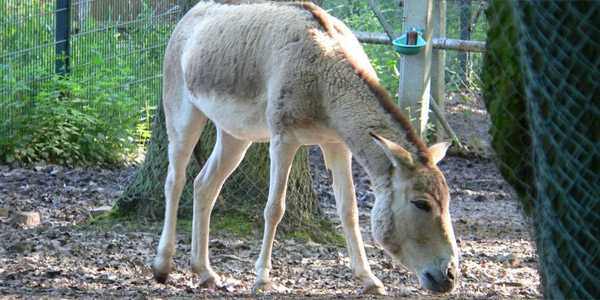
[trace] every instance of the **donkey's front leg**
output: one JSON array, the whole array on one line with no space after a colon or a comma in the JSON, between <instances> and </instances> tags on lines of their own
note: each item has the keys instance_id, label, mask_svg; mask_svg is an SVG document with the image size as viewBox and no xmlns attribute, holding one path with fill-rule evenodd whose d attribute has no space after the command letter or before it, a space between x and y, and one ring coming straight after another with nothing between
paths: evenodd
<instances>
[{"instance_id":1,"label":"donkey's front leg","mask_svg":"<svg viewBox=\"0 0 600 300\"><path fill-rule=\"evenodd\" d=\"M341 219L343 229L346 239L348 252L351 259L351 266L355 275L363 284L365 293L381 294L385 294L385 288L379 279L373 275L368 263L360 230L357 207L351 169L351 153L344 144L327 144L321 146L324 156L327 168L332 169L334 195L336 200L337 211Z\"/></svg>"},{"instance_id":2,"label":"donkey's front leg","mask_svg":"<svg viewBox=\"0 0 600 300\"><path fill-rule=\"evenodd\" d=\"M271 285L269 275L271 268L271 260L272 248L277 226L282 219L285 209L285 198L287 186L287 182L293 158L299 147L299 144L289 144L283 143L277 138L272 138L269 149L271 162L270 167L270 181L268 201L264 211L264 218L265 220L263 240L260 254L255 266L256 268L256 280L253 289L254 293L267 291Z\"/></svg>"}]
</instances>

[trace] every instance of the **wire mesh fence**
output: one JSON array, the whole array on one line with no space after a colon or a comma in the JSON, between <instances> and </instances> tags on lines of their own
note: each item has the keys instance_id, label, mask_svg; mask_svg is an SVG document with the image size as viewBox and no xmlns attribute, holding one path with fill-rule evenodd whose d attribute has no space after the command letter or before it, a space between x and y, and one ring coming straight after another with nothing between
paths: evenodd
<instances>
[{"instance_id":1,"label":"wire mesh fence","mask_svg":"<svg viewBox=\"0 0 600 300\"><path fill-rule=\"evenodd\" d=\"M100 89L125 103L130 103L134 114L147 119L160 96L161 63L165 45L174 26L183 13L198 1L190 0L69 0L51 1L37 0L27 1L7 0L0 6L2 50L0 57L0 66L2 81L0 85L0 137L6 139L14 138L20 131L17 120L33 108L33 99L44 89L43 85L49 78L61 73L61 66L68 68L70 80L74 80L85 90L82 94L89 98L98 93ZM383 31L366 1L322 1L323 7L358 31ZM457 38L467 30L474 39L483 40L486 23L480 12L483 1L473 1L468 8L469 21L466 28L460 23L465 11L460 1L448 1L448 37ZM477 81L477 76L471 76L467 82L463 73L476 74L481 67L481 54L470 55L468 60L460 59L457 53L451 52L446 56L448 85L451 90L463 90L478 89L470 84ZM364 45L380 75L383 83L391 91L397 91L398 77L395 63L399 57L391 47L379 45ZM400 33L402 10L401 1L379 1L383 14Z\"/></svg>"},{"instance_id":2,"label":"wire mesh fence","mask_svg":"<svg viewBox=\"0 0 600 300\"><path fill-rule=\"evenodd\" d=\"M89 97L101 90L107 94L114 94L115 101L131 103L135 114L144 115L150 107L155 106L160 96L162 61L163 52L170 33L180 16L182 11L175 1L161 0L146 1L142 0L119 1L115 0L72 0L54 1L34 0L28 1L9 0L1 2L0 11L0 35L2 51L0 55L0 67L2 80L0 86L0 137L13 138L20 133L14 121L34 107L33 99L43 90L44 83L54 76L68 72L70 80L76 81L83 90L81 94ZM60 71L61 65L69 69Z\"/></svg>"}]
</instances>

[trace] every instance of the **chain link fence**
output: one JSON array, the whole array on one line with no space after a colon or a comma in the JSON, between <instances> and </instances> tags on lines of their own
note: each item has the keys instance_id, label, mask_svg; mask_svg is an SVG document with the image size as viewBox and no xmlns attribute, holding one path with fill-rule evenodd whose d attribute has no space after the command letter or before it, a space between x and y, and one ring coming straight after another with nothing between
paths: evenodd
<instances>
[{"instance_id":1,"label":"chain link fence","mask_svg":"<svg viewBox=\"0 0 600 300\"><path fill-rule=\"evenodd\" d=\"M490 28L488 38L488 52L484 66L485 97L493 122L492 128L493 142L504 176L518 191L521 199L532 213L536 229L536 236L545 296L551 299L596 299L600 294L600 214L599 135L598 80L600 59L598 55L600 30L596 19L600 10L600 1L538 1L520 2L492 1L488 13Z\"/></svg>"}]
</instances>

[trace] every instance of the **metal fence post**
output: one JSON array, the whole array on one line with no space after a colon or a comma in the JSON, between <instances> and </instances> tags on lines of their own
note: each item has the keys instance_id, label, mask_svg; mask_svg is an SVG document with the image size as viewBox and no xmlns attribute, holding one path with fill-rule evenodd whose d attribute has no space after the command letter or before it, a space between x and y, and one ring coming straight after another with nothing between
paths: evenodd
<instances>
[{"instance_id":1,"label":"metal fence post","mask_svg":"<svg viewBox=\"0 0 600 300\"><path fill-rule=\"evenodd\" d=\"M65 75L69 73L69 63L70 49L69 45L70 33L70 25L71 21L70 14L70 0L56 0L55 21L55 39L56 59L55 70L56 74Z\"/></svg>"}]
</instances>

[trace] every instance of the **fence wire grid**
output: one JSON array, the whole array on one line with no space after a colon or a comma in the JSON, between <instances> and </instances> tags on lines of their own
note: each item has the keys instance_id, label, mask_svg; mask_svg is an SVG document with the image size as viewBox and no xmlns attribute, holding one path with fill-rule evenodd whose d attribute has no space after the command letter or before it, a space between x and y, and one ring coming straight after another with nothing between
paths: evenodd
<instances>
[{"instance_id":1,"label":"fence wire grid","mask_svg":"<svg viewBox=\"0 0 600 300\"><path fill-rule=\"evenodd\" d=\"M33 107L21 104L31 102L46 81L57 74L57 65L68 64L68 76L83 86L89 94L99 87L98 80L112 83L104 89L121 91L119 101L135 103L134 107L139 111L155 105L160 97L162 61L165 46L172 29L182 14L182 10L174 0L68 0L56 1L34 0L7 0L0 3L0 79L0 138L10 138L20 134L12 121ZM67 62L61 51L66 43L69 49ZM67 28L66 40L60 37Z\"/></svg>"},{"instance_id":2,"label":"fence wire grid","mask_svg":"<svg viewBox=\"0 0 600 300\"><path fill-rule=\"evenodd\" d=\"M600 29L596 19L600 11L600 1L542 1L512 2L496 0L491 2L488 16L490 27L488 34L488 48L483 75L485 97L493 122L492 131L494 147L504 176L518 191L523 201L532 213L536 229L536 236L545 296L550 299L597 299L600 295L600 198L599 115L598 100L600 56L598 56Z\"/></svg>"}]
</instances>

